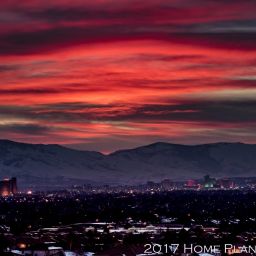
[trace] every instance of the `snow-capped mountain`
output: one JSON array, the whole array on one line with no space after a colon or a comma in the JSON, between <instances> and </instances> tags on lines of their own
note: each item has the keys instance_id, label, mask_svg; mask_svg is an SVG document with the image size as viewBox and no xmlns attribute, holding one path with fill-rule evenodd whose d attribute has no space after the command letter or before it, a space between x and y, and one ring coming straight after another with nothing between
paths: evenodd
<instances>
[{"instance_id":1,"label":"snow-capped mountain","mask_svg":"<svg viewBox=\"0 0 256 256\"><path fill-rule=\"evenodd\" d=\"M98 152L86 151L80 151L56 145L29 144L21 143L5 140L0 140L0 174L1 178L5 177L16 176L23 183L39 183L43 181L47 182L50 180L54 183L61 184L65 184L72 181L79 181L83 183L91 183L95 182L100 183L138 183L145 182L150 180L159 181L167 178L176 179L199 178L206 174L210 174L216 177L230 176L234 177L239 176L256 176L256 145L237 143L221 143L198 145L193 146L189 145L181 145L165 143L157 143L133 149L118 151L108 155L104 155Z\"/></svg>"}]
</instances>

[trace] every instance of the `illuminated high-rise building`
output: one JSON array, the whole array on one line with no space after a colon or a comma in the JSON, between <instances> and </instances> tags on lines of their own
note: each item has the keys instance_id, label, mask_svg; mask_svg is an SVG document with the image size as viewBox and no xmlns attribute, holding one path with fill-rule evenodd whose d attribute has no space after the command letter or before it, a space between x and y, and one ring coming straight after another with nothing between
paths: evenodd
<instances>
[{"instance_id":1,"label":"illuminated high-rise building","mask_svg":"<svg viewBox=\"0 0 256 256\"><path fill-rule=\"evenodd\" d=\"M12 194L16 194L17 192L17 179L18 178L14 177L12 178L11 179L11 185L10 183L11 188L11 192Z\"/></svg>"},{"instance_id":2,"label":"illuminated high-rise building","mask_svg":"<svg viewBox=\"0 0 256 256\"><path fill-rule=\"evenodd\" d=\"M17 193L17 179L14 177L10 179L4 179L0 181L0 195L3 196L7 196L12 195Z\"/></svg>"},{"instance_id":3,"label":"illuminated high-rise building","mask_svg":"<svg viewBox=\"0 0 256 256\"><path fill-rule=\"evenodd\" d=\"M216 179L212 178L208 175L204 176L204 182L203 184L204 188L214 188L216 184Z\"/></svg>"},{"instance_id":4,"label":"illuminated high-rise building","mask_svg":"<svg viewBox=\"0 0 256 256\"><path fill-rule=\"evenodd\" d=\"M234 182L232 180L225 178L218 180L218 182L221 188L227 189L231 189L235 187Z\"/></svg>"}]
</instances>

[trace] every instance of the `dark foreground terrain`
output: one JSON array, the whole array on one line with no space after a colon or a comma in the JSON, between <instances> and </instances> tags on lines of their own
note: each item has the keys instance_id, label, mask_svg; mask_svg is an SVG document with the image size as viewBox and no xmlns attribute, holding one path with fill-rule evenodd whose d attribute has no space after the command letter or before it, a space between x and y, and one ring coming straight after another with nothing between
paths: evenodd
<instances>
[{"instance_id":1,"label":"dark foreground terrain","mask_svg":"<svg viewBox=\"0 0 256 256\"><path fill-rule=\"evenodd\" d=\"M239 190L217 190L213 191L180 191L137 193L100 193L58 192L49 194L19 195L12 197L0 197L0 248L2 252L18 250L21 255L32 255L33 251L48 250L50 245L63 250L50 255L68 255L68 251L76 253L75 255L93 255L85 252L93 252L97 255L141 255L145 250L144 245L152 242L162 245L175 243L179 244L222 245L229 243L235 245L256 245L256 192ZM162 250L162 254L171 255L167 253ZM182 253L177 251L176 254Z\"/></svg>"}]
</instances>

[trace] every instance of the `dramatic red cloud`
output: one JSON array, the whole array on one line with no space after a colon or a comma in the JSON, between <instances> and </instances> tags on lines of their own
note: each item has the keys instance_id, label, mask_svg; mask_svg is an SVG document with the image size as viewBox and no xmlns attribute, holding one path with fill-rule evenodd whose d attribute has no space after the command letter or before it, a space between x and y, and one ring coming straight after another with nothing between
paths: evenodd
<instances>
[{"instance_id":1,"label":"dramatic red cloud","mask_svg":"<svg viewBox=\"0 0 256 256\"><path fill-rule=\"evenodd\" d=\"M117 149L163 140L178 143L200 143L220 141L236 141L255 142L256 110L256 7L254 1L218 1L202 0L143 1L123 0L119 1L99 0L93 2L60 0L50 1L13 1L0 3L0 138L35 143L56 143L72 145L77 148L95 149L107 152Z\"/></svg>"}]
</instances>

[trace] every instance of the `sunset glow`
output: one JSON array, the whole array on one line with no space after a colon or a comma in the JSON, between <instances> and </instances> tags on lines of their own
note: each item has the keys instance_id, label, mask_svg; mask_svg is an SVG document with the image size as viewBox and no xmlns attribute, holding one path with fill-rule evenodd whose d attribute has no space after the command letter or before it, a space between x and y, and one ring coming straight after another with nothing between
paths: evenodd
<instances>
[{"instance_id":1,"label":"sunset glow","mask_svg":"<svg viewBox=\"0 0 256 256\"><path fill-rule=\"evenodd\" d=\"M132 0L119 0L71 1L67 0L43 1L22 1L12 0L0 3L0 138L32 143L56 143L70 146L74 148L110 152L117 149L133 147L158 141L189 144L193 144L222 141L238 141L256 144L256 5L254 0L217 1L205 0L136 1Z\"/></svg>"}]
</instances>

